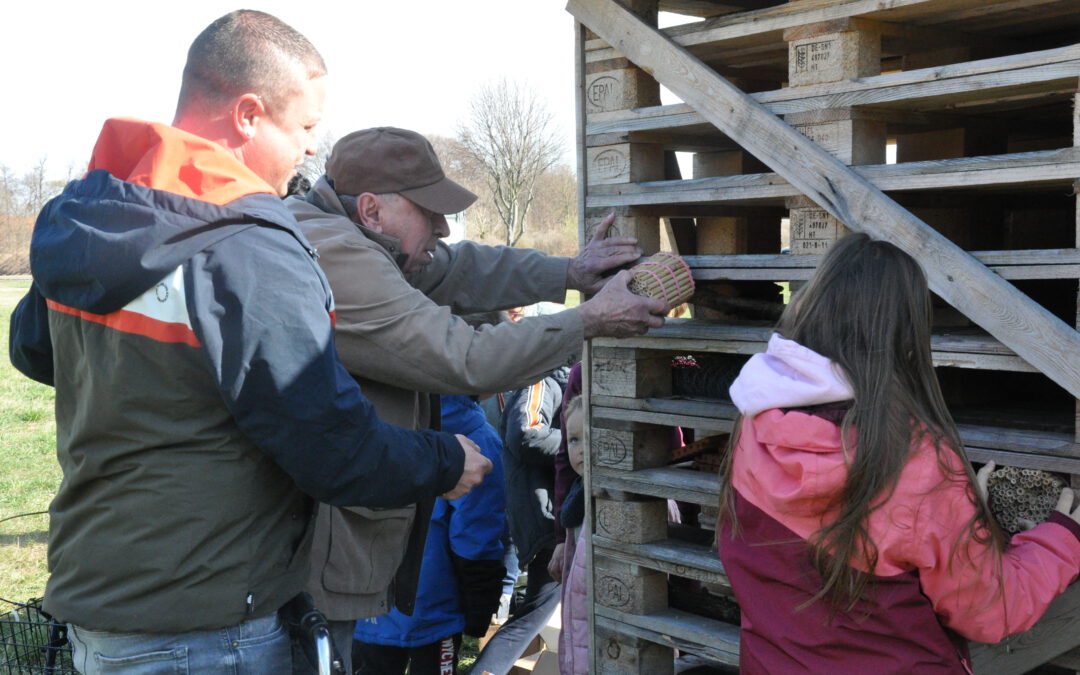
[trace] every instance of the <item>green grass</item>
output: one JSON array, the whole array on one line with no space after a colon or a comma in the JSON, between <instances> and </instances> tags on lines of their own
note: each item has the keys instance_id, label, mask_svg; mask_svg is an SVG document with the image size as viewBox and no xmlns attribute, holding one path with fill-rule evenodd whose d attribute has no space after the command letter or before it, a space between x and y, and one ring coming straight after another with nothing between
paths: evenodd
<instances>
[{"instance_id":1,"label":"green grass","mask_svg":"<svg viewBox=\"0 0 1080 675\"><path fill-rule=\"evenodd\" d=\"M7 357L0 359L0 597L19 602L42 595L47 576L46 561L46 539L48 520L46 515L22 515L46 510L60 482L61 472L55 457L55 430L52 389L27 379L12 367ZM7 352L10 314L29 286L29 281L0 280L0 343Z\"/></svg>"}]
</instances>

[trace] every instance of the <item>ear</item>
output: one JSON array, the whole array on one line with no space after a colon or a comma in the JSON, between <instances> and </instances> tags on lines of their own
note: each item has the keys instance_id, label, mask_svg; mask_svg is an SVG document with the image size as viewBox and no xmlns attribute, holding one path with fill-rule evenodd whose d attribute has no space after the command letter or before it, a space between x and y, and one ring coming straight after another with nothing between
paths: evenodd
<instances>
[{"instance_id":1,"label":"ear","mask_svg":"<svg viewBox=\"0 0 1080 675\"><path fill-rule=\"evenodd\" d=\"M253 93L246 93L234 100L234 104L231 110L233 128L242 139L251 139L255 137L259 125L266 116L266 109L260 96Z\"/></svg>"},{"instance_id":2,"label":"ear","mask_svg":"<svg viewBox=\"0 0 1080 675\"><path fill-rule=\"evenodd\" d=\"M365 192L357 197L357 211L360 224L378 233L382 233L381 212L382 201L373 193Z\"/></svg>"}]
</instances>

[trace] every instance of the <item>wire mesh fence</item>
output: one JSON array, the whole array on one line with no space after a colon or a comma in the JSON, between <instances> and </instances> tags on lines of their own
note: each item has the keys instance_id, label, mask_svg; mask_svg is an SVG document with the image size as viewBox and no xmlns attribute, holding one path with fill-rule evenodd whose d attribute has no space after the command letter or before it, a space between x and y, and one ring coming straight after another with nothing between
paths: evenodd
<instances>
[{"instance_id":1,"label":"wire mesh fence","mask_svg":"<svg viewBox=\"0 0 1080 675\"><path fill-rule=\"evenodd\" d=\"M73 666L66 626L56 621L41 609L41 599L34 599L21 603L0 599L0 671L8 675L73 675L77 672Z\"/></svg>"}]
</instances>

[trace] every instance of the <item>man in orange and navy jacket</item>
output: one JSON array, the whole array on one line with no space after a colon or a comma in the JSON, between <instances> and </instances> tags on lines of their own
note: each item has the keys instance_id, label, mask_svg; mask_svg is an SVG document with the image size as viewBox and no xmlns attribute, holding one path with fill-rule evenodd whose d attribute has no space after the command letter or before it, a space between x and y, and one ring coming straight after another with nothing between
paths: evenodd
<instances>
[{"instance_id":1,"label":"man in orange and navy jacket","mask_svg":"<svg viewBox=\"0 0 1080 675\"><path fill-rule=\"evenodd\" d=\"M83 673L142 664L151 672L174 671L182 662L190 672L270 673L291 671L290 647L276 612L302 589L307 573L314 500L337 505L399 506L437 495L459 496L478 483L491 465L468 440L430 431L405 431L383 423L335 356L332 295L312 249L279 199L300 161L315 151L315 126L322 114L326 65L304 37L269 14L240 9L213 22L192 44L173 126L118 118L105 123L86 174L45 207L36 223L31 246L32 287L11 318L10 356L20 372L56 388L57 452L65 477L50 508L49 569L44 608L70 627L76 666Z\"/></svg>"}]
</instances>

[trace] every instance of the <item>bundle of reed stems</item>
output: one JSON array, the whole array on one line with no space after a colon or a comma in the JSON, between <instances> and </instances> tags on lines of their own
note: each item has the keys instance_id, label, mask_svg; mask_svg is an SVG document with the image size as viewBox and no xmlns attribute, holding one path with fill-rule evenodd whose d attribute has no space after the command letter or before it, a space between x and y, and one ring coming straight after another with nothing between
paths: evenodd
<instances>
[{"instance_id":1,"label":"bundle of reed stems","mask_svg":"<svg viewBox=\"0 0 1080 675\"><path fill-rule=\"evenodd\" d=\"M636 294L663 300L672 308L688 300L693 295L695 287L690 268L680 256L666 252L658 252L631 268L632 278L628 286L629 290Z\"/></svg>"}]
</instances>

